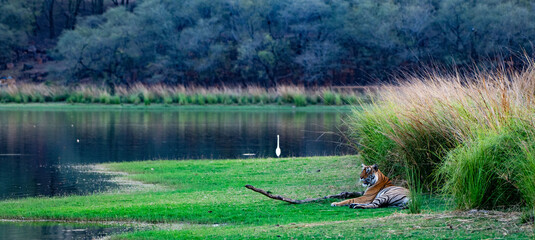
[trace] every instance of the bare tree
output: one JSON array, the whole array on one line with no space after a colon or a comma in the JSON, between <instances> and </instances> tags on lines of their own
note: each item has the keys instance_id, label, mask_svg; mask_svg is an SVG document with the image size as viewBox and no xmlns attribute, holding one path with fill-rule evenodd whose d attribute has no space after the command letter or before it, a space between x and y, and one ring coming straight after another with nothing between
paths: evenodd
<instances>
[{"instance_id":1,"label":"bare tree","mask_svg":"<svg viewBox=\"0 0 535 240\"><path fill-rule=\"evenodd\" d=\"M119 0L111 0L115 6L120 6L118 5L127 6L129 5L129 0L121 0L119 3Z\"/></svg>"},{"instance_id":2,"label":"bare tree","mask_svg":"<svg viewBox=\"0 0 535 240\"><path fill-rule=\"evenodd\" d=\"M63 13L66 18L65 27L65 28L70 29L74 29L74 28L76 24L76 18L78 17L80 9L81 4L84 0L68 0L67 8Z\"/></svg>"},{"instance_id":3,"label":"bare tree","mask_svg":"<svg viewBox=\"0 0 535 240\"><path fill-rule=\"evenodd\" d=\"M91 0L92 10L93 14L100 14L104 13L104 0Z\"/></svg>"},{"instance_id":4,"label":"bare tree","mask_svg":"<svg viewBox=\"0 0 535 240\"><path fill-rule=\"evenodd\" d=\"M54 12L55 0L45 0L45 12L48 20L49 28L49 38L53 38L56 36L55 29L55 17Z\"/></svg>"}]
</instances>

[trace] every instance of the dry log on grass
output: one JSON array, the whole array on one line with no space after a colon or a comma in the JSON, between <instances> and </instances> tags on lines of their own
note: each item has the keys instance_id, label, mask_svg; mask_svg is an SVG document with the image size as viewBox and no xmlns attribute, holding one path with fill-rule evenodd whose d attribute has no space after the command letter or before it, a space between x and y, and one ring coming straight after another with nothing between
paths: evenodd
<instances>
[{"instance_id":1,"label":"dry log on grass","mask_svg":"<svg viewBox=\"0 0 535 240\"><path fill-rule=\"evenodd\" d=\"M357 197L362 196L363 192L343 192L339 194L334 195L330 195L318 198L310 198L302 200L296 200L282 196L278 195L274 195L262 189L257 188L251 185L246 185L245 187L249 189L262 194L270 198L287 202L293 204L298 204L312 202L326 199L335 198L344 199Z\"/></svg>"}]
</instances>

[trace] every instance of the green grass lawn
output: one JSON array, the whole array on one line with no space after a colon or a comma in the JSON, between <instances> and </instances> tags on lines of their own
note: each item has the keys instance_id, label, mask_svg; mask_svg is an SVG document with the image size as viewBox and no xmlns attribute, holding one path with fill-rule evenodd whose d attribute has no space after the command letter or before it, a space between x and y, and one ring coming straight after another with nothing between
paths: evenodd
<instances>
[{"instance_id":1,"label":"green grass lawn","mask_svg":"<svg viewBox=\"0 0 535 240\"><path fill-rule=\"evenodd\" d=\"M342 192L362 190L358 183L360 160L355 156L321 157L270 159L124 162L103 165L108 170L126 172L129 179L162 186L131 192L104 193L91 195L48 198L30 198L0 202L0 218L19 219L61 219L65 220L161 222L185 223L180 229L163 229L142 230L113 237L121 239L220 238L242 239L247 238L328 238L387 238L406 237L429 238L492 238L501 237L524 238L533 237L533 225L521 225L516 213L472 214L451 212L445 201L437 197L426 197L423 206L424 214L410 216L405 209L388 208L369 210L356 210L345 207L330 207L331 200L295 205L273 200L245 188L244 185L249 184L279 194L298 199L323 196Z\"/></svg>"}]
</instances>

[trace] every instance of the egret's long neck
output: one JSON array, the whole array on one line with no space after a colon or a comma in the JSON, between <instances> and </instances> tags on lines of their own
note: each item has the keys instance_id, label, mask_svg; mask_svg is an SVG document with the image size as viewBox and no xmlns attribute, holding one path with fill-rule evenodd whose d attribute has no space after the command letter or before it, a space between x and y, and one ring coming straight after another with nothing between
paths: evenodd
<instances>
[{"instance_id":1,"label":"egret's long neck","mask_svg":"<svg viewBox=\"0 0 535 240\"><path fill-rule=\"evenodd\" d=\"M279 135L277 135L277 146L279 146Z\"/></svg>"}]
</instances>

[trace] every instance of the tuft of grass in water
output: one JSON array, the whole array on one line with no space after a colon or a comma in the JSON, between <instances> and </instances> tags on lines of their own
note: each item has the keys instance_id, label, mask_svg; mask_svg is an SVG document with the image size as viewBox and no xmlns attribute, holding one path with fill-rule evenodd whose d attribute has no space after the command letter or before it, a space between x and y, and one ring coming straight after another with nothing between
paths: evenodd
<instances>
[{"instance_id":1,"label":"tuft of grass in water","mask_svg":"<svg viewBox=\"0 0 535 240\"><path fill-rule=\"evenodd\" d=\"M357 104L359 100L356 95L352 94L347 94L349 95L341 95L343 103L346 104L354 105Z\"/></svg>"},{"instance_id":2,"label":"tuft of grass in water","mask_svg":"<svg viewBox=\"0 0 535 240\"><path fill-rule=\"evenodd\" d=\"M110 104L111 100L111 96L107 93L103 93L105 94L101 94L99 97L99 102L105 104Z\"/></svg>"},{"instance_id":3,"label":"tuft of grass in water","mask_svg":"<svg viewBox=\"0 0 535 240\"><path fill-rule=\"evenodd\" d=\"M45 98L40 94L36 94L34 95L30 95L30 102L39 103L43 103L45 102Z\"/></svg>"},{"instance_id":4,"label":"tuft of grass in water","mask_svg":"<svg viewBox=\"0 0 535 240\"><path fill-rule=\"evenodd\" d=\"M342 95L338 93L334 92L330 90L325 90L323 93L323 103L326 105L341 105L345 103L342 100Z\"/></svg>"},{"instance_id":5,"label":"tuft of grass in water","mask_svg":"<svg viewBox=\"0 0 535 240\"><path fill-rule=\"evenodd\" d=\"M194 103L200 105L204 105L206 104L206 100L204 95L199 94L195 94L193 97L194 101Z\"/></svg>"},{"instance_id":6,"label":"tuft of grass in water","mask_svg":"<svg viewBox=\"0 0 535 240\"><path fill-rule=\"evenodd\" d=\"M286 93L282 95L281 98L282 102L285 103L290 104L288 103L293 103L293 96L290 94Z\"/></svg>"},{"instance_id":7,"label":"tuft of grass in water","mask_svg":"<svg viewBox=\"0 0 535 240\"><path fill-rule=\"evenodd\" d=\"M26 94L22 94L22 93L20 94L22 101L22 103L29 103L30 101L30 96Z\"/></svg>"},{"instance_id":8,"label":"tuft of grass in water","mask_svg":"<svg viewBox=\"0 0 535 240\"><path fill-rule=\"evenodd\" d=\"M248 97L246 96L239 96L238 98L237 96L237 101L238 105L247 105L248 103Z\"/></svg>"},{"instance_id":9,"label":"tuft of grass in water","mask_svg":"<svg viewBox=\"0 0 535 240\"><path fill-rule=\"evenodd\" d=\"M172 104L173 102L173 98L169 96L167 96L163 98L163 103L166 104Z\"/></svg>"},{"instance_id":10,"label":"tuft of grass in water","mask_svg":"<svg viewBox=\"0 0 535 240\"><path fill-rule=\"evenodd\" d=\"M306 97L306 101L310 104L314 105L318 103L319 102L318 97L317 95L309 95L307 96Z\"/></svg>"},{"instance_id":11,"label":"tuft of grass in water","mask_svg":"<svg viewBox=\"0 0 535 240\"><path fill-rule=\"evenodd\" d=\"M137 94L133 94L128 96L127 103L134 104L138 105L137 104L141 103L142 100L141 99Z\"/></svg>"},{"instance_id":12,"label":"tuft of grass in water","mask_svg":"<svg viewBox=\"0 0 535 240\"><path fill-rule=\"evenodd\" d=\"M187 94L186 97L186 102L187 104L196 105L197 103L197 101L196 94Z\"/></svg>"},{"instance_id":13,"label":"tuft of grass in water","mask_svg":"<svg viewBox=\"0 0 535 240\"><path fill-rule=\"evenodd\" d=\"M218 102L218 103L223 104L229 105L234 103L233 102L233 101L231 96L224 94L217 94Z\"/></svg>"},{"instance_id":14,"label":"tuft of grass in water","mask_svg":"<svg viewBox=\"0 0 535 240\"><path fill-rule=\"evenodd\" d=\"M293 102L295 105L295 106L299 107L306 106L307 104L307 100L305 95L299 94L297 94L293 96Z\"/></svg>"},{"instance_id":15,"label":"tuft of grass in water","mask_svg":"<svg viewBox=\"0 0 535 240\"><path fill-rule=\"evenodd\" d=\"M13 102L18 103L22 103L22 96L19 94L15 95L13 98Z\"/></svg>"},{"instance_id":16,"label":"tuft of grass in water","mask_svg":"<svg viewBox=\"0 0 535 240\"><path fill-rule=\"evenodd\" d=\"M334 105L336 101L335 98L335 93L334 93L330 91L324 91L323 94L323 103L326 105Z\"/></svg>"},{"instance_id":17,"label":"tuft of grass in water","mask_svg":"<svg viewBox=\"0 0 535 240\"><path fill-rule=\"evenodd\" d=\"M205 97L206 99L206 103L209 104L216 104L218 103L218 99L215 94L212 94L208 93L208 95L207 93Z\"/></svg>"},{"instance_id":18,"label":"tuft of grass in water","mask_svg":"<svg viewBox=\"0 0 535 240\"><path fill-rule=\"evenodd\" d=\"M342 98L340 94L335 93L334 98L334 104L337 105L342 105L343 103Z\"/></svg>"},{"instance_id":19,"label":"tuft of grass in water","mask_svg":"<svg viewBox=\"0 0 535 240\"><path fill-rule=\"evenodd\" d=\"M173 102L177 103L181 105L183 105L187 104L187 98L186 94L182 93L178 93L174 95L174 97Z\"/></svg>"},{"instance_id":20,"label":"tuft of grass in water","mask_svg":"<svg viewBox=\"0 0 535 240\"><path fill-rule=\"evenodd\" d=\"M120 104L121 102L121 97L119 96L111 96L110 99L110 104Z\"/></svg>"},{"instance_id":21,"label":"tuft of grass in water","mask_svg":"<svg viewBox=\"0 0 535 240\"><path fill-rule=\"evenodd\" d=\"M61 93L57 94L53 94L51 97L51 101L54 102L68 102L67 100L69 96L68 95L67 93Z\"/></svg>"},{"instance_id":22,"label":"tuft of grass in water","mask_svg":"<svg viewBox=\"0 0 535 240\"><path fill-rule=\"evenodd\" d=\"M143 99L144 105L148 106L149 105L151 104L151 100L148 96L144 96Z\"/></svg>"},{"instance_id":23,"label":"tuft of grass in water","mask_svg":"<svg viewBox=\"0 0 535 240\"><path fill-rule=\"evenodd\" d=\"M260 104L267 104L275 102L275 100L270 98L270 97L267 93L263 93L265 94L260 95Z\"/></svg>"}]
</instances>

